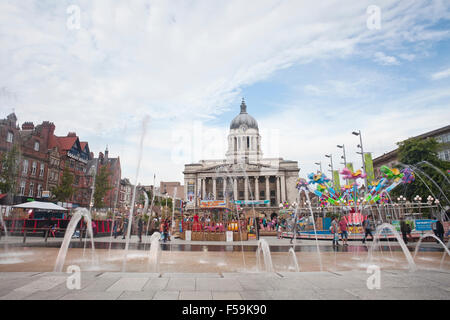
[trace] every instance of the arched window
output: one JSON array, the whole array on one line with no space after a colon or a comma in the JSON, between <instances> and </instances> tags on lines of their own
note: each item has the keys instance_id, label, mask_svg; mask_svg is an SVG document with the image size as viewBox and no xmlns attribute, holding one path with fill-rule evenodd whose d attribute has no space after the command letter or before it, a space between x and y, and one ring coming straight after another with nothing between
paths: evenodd
<instances>
[{"instance_id":1,"label":"arched window","mask_svg":"<svg viewBox=\"0 0 450 320\"><path fill-rule=\"evenodd\" d=\"M250 150L250 138L251 137L247 136L247 150Z\"/></svg>"},{"instance_id":2,"label":"arched window","mask_svg":"<svg viewBox=\"0 0 450 320\"><path fill-rule=\"evenodd\" d=\"M236 153L237 149L237 139L235 136L234 141L234 150Z\"/></svg>"}]
</instances>

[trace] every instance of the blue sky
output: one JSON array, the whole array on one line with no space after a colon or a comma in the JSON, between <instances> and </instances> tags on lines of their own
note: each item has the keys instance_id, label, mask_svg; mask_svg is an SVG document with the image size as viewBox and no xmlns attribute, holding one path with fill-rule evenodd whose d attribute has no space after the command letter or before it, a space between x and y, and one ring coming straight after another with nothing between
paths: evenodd
<instances>
[{"instance_id":1,"label":"blue sky","mask_svg":"<svg viewBox=\"0 0 450 320\"><path fill-rule=\"evenodd\" d=\"M163 1L159 0L125 1L18 1L1 0L0 8L0 116L4 117L14 108L20 122L49 120L56 124L56 134L63 135L75 130L96 154L108 145L111 155L121 157L123 175L135 181L137 154L143 117L149 116L144 144L144 156L139 181L144 184L153 183L153 174L157 173L157 181L183 181L183 164L200 160L224 157L229 123L238 112L241 99L245 97L249 112L258 120L265 155L299 161L301 177L316 169L314 162L326 162L325 153L333 153L335 159L341 155L335 144L345 143L349 160L361 165L356 150L357 138L351 135L352 130L362 130L365 148L375 157L393 149L397 141L450 124L450 4L446 1L322 1L318 2L261 0L257 1ZM381 28L372 30L367 27L367 8L375 3L380 9ZM74 4L81 14L79 20L69 9Z\"/></svg>"}]
</instances>

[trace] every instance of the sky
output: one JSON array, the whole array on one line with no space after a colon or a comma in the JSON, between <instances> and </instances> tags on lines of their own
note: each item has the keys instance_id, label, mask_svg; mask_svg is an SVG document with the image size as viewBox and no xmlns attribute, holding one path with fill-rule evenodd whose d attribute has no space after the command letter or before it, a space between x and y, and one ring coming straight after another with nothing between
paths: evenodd
<instances>
[{"instance_id":1,"label":"sky","mask_svg":"<svg viewBox=\"0 0 450 320\"><path fill-rule=\"evenodd\" d=\"M55 122L57 135L63 136L75 131L82 141L87 141L96 156L108 146L110 157L120 157L123 177L128 177L132 183L153 184L155 174L157 185L161 181L179 181L183 183L184 164L197 162L202 159L224 159L226 150L226 139L232 119L239 113L241 100L245 99L248 112L258 121L264 155L298 161L301 178L318 169L319 161L325 171L329 161L324 154L332 154L335 169L340 167L341 150L336 145L345 144L347 160L357 168L361 166L360 155L356 154L359 141L351 132L361 130L364 150L377 157L396 148L396 143L407 138L448 125L450 121L450 5L448 1L312 1L238 0L168 1L138 0L130 1L0 0L0 117L4 118L14 110L20 123L32 120L36 125L45 120ZM137 170L142 139L142 160Z\"/></svg>"}]
</instances>

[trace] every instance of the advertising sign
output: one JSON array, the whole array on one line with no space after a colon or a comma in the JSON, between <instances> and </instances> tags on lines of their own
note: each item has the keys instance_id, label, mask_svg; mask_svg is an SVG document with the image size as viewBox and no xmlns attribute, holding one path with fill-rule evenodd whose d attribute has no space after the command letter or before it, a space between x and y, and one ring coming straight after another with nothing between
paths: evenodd
<instances>
[{"instance_id":1,"label":"advertising sign","mask_svg":"<svg viewBox=\"0 0 450 320\"><path fill-rule=\"evenodd\" d=\"M191 241L191 231L186 231L185 234L185 240L187 241Z\"/></svg>"},{"instance_id":2,"label":"advertising sign","mask_svg":"<svg viewBox=\"0 0 450 320\"><path fill-rule=\"evenodd\" d=\"M226 201L222 200L202 200L200 203L200 207L203 208L225 208L226 206Z\"/></svg>"},{"instance_id":3,"label":"advertising sign","mask_svg":"<svg viewBox=\"0 0 450 320\"><path fill-rule=\"evenodd\" d=\"M42 191L42 198L49 198L50 196L50 191Z\"/></svg>"},{"instance_id":4,"label":"advertising sign","mask_svg":"<svg viewBox=\"0 0 450 320\"><path fill-rule=\"evenodd\" d=\"M431 231L432 229L432 223L436 221L437 220L428 219L425 219L421 220L416 220L416 230L419 231Z\"/></svg>"},{"instance_id":5,"label":"advertising sign","mask_svg":"<svg viewBox=\"0 0 450 320\"><path fill-rule=\"evenodd\" d=\"M231 231L227 231L226 234L226 241L229 242L233 242L233 232Z\"/></svg>"},{"instance_id":6,"label":"advertising sign","mask_svg":"<svg viewBox=\"0 0 450 320\"><path fill-rule=\"evenodd\" d=\"M247 201L243 200L237 200L232 202L235 204L242 205L248 205L269 204L270 201L268 200L260 200L256 201L248 200Z\"/></svg>"}]
</instances>

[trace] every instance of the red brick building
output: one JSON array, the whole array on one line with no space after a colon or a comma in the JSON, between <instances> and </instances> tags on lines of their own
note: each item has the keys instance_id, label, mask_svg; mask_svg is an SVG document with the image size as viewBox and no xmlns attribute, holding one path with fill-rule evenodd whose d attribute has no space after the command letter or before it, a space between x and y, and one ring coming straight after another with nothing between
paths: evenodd
<instances>
[{"instance_id":1,"label":"red brick building","mask_svg":"<svg viewBox=\"0 0 450 320\"><path fill-rule=\"evenodd\" d=\"M106 167L109 173L108 183L111 188L112 189L108 190L103 200L105 207L112 209L120 207L120 192L121 172L120 157L114 158L110 158L108 148L106 148L105 153L99 152L99 157L94 159L97 168L96 172L99 173L102 167Z\"/></svg>"}]
</instances>

